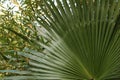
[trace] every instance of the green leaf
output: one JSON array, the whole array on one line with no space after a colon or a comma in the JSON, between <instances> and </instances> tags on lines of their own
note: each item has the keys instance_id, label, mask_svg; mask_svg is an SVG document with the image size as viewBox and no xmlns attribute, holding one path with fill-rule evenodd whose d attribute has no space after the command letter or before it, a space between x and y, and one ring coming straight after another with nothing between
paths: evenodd
<instances>
[{"instance_id":1,"label":"green leaf","mask_svg":"<svg viewBox=\"0 0 120 80\"><path fill-rule=\"evenodd\" d=\"M113 79L120 78L120 32L119 32L120 28L118 28L119 30L115 30L116 25L116 21L119 14L120 4L120 0L60 0L56 1L56 3L52 0L44 0L44 2L49 11L49 14L43 7L42 5L41 9L44 11L43 17L34 18L39 22L40 26L41 25L45 28L47 32L47 36L51 41L48 45L41 43L43 42L36 41L37 44L45 48L45 51L41 52L31 51L19 52L18 54L28 58L30 59L29 64L30 65L29 70L33 76L19 76L16 78L14 76L9 79L23 79L29 78L34 79L47 80L51 79L52 80L108 80Z\"/></svg>"}]
</instances>

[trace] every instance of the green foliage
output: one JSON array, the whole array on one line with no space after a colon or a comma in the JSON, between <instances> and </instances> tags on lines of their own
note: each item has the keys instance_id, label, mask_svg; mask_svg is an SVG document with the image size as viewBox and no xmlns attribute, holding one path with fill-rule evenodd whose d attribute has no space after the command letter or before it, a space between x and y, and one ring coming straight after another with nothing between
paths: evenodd
<instances>
[{"instance_id":1,"label":"green foliage","mask_svg":"<svg viewBox=\"0 0 120 80\"><path fill-rule=\"evenodd\" d=\"M31 22L30 25L33 24L34 21L41 26L45 28L45 33L40 35L45 39L50 42L46 44L43 40L34 39L32 36L27 40L23 38L26 38L24 34L20 32L21 33L17 33L14 29L9 29L5 27L8 31L12 32L19 36L25 41L29 42L30 40L31 46L32 44L34 48L25 48L21 51L17 51L17 55L20 55L30 59L29 62L29 68L26 70L21 71L11 70L5 71L7 70L1 70L1 72L9 72L21 75L5 77L4 79L20 80L24 79L41 80L108 80L112 79L115 80L120 78L120 35L119 18L120 0L56 0L56 3L52 0L43 0L43 4L46 6L40 5L39 5L35 2L32 3L28 1L27 9L31 11L29 18L25 19L26 20L28 19L28 22ZM40 50L38 50L38 46L39 46L46 49L44 51ZM35 9L37 5L37 7L39 6L40 11ZM40 30L39 28L35 28L35 32ZM38 34L33 37L37 36L41 33L36 33L34 34ZM31 4L35 5L33 8ZM34 25L34 27L39 27L36 25Z\"/></svg>"},{"instance_id":2,"label":"green foliage","mask_svg":"<svg viewBox=\"0 0 120 80\"><path fill-rule=\"evenodd\" d=\"M23 51L25 47L26 48L30 48L35 50L42 51L42 47L41 46L33 45L32 46L33 42L32 39L43 42L44 43L42 36L38 35L37 33L38 31L36 29L35 24L31 18L33 18L30 16L35 16L35 14L28 15L29 12L30 14L30 11L28 7L26 7L30 5L26 1L22 1L22 4L20 1L19 7L19 11L14 11L14 9L15 5L13 4L15 4L19 5L18 4L17 2L10 3L10 0L9 3L10 4L14 5L14 6L7 5L7 7L6 7L2 5L9 1L4 1L4 0L0 3L1 4L0 6L2 8L0 8L2 12L2 14L0 14L0 60L5 64L1 64L0 67L1 70L8 69L15 69L24 70L24 68L28 62L28 58L20 57L22 56L17 55L17 51ZM24 5L28 5L25 7L24 6ZM32 5L33 7L36 5ZM16 0L12 0L14 1ZM34 3L33 1L32 3Z\"/></svg>"}]
</instances>

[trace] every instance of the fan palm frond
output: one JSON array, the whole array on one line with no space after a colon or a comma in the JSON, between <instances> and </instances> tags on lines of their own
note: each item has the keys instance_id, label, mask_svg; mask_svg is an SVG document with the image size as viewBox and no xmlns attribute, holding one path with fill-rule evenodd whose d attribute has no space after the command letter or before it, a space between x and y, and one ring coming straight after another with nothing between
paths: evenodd
<instances>
[{"instance_id":1,"label":"fan palm frond","mask_svg":"<svg viewBox=\"0 0 120 80\"><path fill-rule=\"evenodd\" d=\"M26 79L53 80L104 80L111 79L120 78L120 28L115 25L117 23L116 21L119 14L120 4L120 0L56 0L56 2L55 2L51 0L44 0L44 2L48 8L49 12L43 7L41 7L44 13L42 17L37 16L36 19L40 25L44 27L46 30L46 34L42 36L49 38L51 42L47 45L41 43L36 41L37 43L45 48L45 50L43 53L27 50L32 54L28 54L19 52L19 55L22 55L26 57L30 58L30 63L29 61L30 66L29 70L31 75L29 76L18 76L6 78L7 79Z\"/></svg>"}]
</instances>

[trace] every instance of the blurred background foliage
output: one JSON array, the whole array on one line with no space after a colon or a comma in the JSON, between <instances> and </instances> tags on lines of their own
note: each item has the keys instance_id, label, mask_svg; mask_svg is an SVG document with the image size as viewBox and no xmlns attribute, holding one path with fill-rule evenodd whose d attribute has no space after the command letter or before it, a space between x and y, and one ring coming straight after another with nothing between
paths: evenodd
<instances>
[{"instance_id":1,"label":"blurred background foliage","mask_svg":"<svg viewBox=\"0 0 120 80\"><path fill-rule=\"evenodd\" d=\"M39 6L44 6L42 0L0 0L0 70L11 69L17 69L21 70L25 69L27 63L28 64L29 59L16 55L17 51L24 51L24 50L29 48L32 49L39 51L43 51L44 49L43 47L37 46L37 45L33 47L33 45L32 45L34 41L33 40L41 41L43 43L47 44L48 42L48 40L44 39L40 33L45 33L44 28L40 27L40 26L37 21L37 17L41 17L43 15L40 12L41 10ZM0 76L8 75L10 74L6 73L4 74L0 74ZM41 28L41 31L37 31L37 28Z\"/></svg>"}]
</instances>

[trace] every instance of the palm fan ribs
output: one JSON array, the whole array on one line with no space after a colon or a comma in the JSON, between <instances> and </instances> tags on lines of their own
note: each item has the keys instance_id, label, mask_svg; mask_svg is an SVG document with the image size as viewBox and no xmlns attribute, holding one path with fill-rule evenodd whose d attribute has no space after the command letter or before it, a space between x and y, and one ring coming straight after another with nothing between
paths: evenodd
<instances>
[{"instance_id":1,"label":"palm fan ribs","mask_svg":"<svg viewBox=\"0 0 120 80\"><path fill-rule=\"evenodd\" d=\"M29 70L29 76L27 72L26 74L28 75L23 75L6 77L5 79L13 79L17 80L22 79L28 79L49 80L109 80L113 79L116 80L118 77L120 80L120 29L118 21L120 5L120 0L55 0L57 1L51 0L44 0L44 3L48 10L44 9L44 7L40 7L44 13L41 18L39 15L35 18L38 23L46 29L46 34L43 35L44 37L49 39L51 42L47 45L44 44L36 41L39 45L44 47L46 51L42 52L38 52L33 50L29 50L27 51L32 53L30 54L20 52L17 54L30 58L30 63L29 61L30 66L28 70Z\"/></svg>"}]
</instances>

